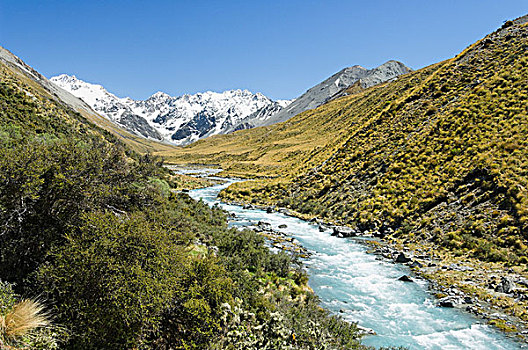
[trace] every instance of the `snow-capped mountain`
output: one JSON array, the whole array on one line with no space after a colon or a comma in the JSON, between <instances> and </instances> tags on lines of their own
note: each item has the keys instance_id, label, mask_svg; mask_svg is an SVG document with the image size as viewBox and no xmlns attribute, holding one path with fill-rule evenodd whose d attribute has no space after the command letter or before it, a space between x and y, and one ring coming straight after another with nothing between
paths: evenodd
<instances>
[{"instance_id":1,"label":"snow-capped mountain","mask_svg":"<svg viewBox=\"0 0 528 350\"><path fill-rule=\"evenodd\" d=\"M230 90L220 93L208 92L172 97L160 91L145 100L134 100L128 97L120 98L109 92L102 86L85 82L75 77L64 74L50 79L53 83L84 101L97 112L130 131L148 138L169 142L178 145L185 145L202 138L265 125L269 125L284 121L306 110L315 108L334 98L345 95L348 88L355 84L365 88L393 79L412 70L402 63L395 61L389 61L378 67L370 70L359 66L345 68L307 91L295 100L272 100L260 93L254 94L247 90Z\"/></svg>"},{"instance_id":2,"label":"snow-capped mountain","mask_svg":"<svg viewBox=\"0 0 528 350\"><path fill-rule=\"evenodd\" d=\"M134 100L130 98L120 98L110 93L102 86L85 82L73 76L63 74L49 79L55 84L83 100L96 111L118 124L135 133L148 138L166 141L179 145L184 145L208 136L226 133L253 126L253 119L258 118L259 124L286 106L292 101L274 101L260 93L254 94L247 90L230 90L220 93L208 92L172 97L160 91L145 100Z\"/></svg>"}]
</instances>

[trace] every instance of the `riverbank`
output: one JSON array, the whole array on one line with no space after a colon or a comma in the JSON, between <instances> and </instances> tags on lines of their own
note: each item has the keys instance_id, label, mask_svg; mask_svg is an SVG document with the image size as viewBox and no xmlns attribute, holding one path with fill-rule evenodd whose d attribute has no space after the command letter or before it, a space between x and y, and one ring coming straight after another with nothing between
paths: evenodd
<instances>
[{"instance_id":1,"label":"riverbank","mask_svg":"<svg viewBox=\"0 0 528 350\"><path fill-rule=\"evenodd\" d=\"M528 335L527 309L528 311L528 280L525 270L519 266L505 267L504 264L483 262L469 257L455 257L449 252L429 244L409 243L394 239L380 248L375 249L372 253L391 258L403 253L409 261L405 262L419 276L426 278L430 283L431 292L437 297L439 306L462 308L511 336L526 342Z\"/></svg>"},{"instance_id":2,"label":"riverbank","mask_svg":"<svg viewBox=\"0 0 528 350\"><path fill-rule=\"evenodd\" d=\"M353 228L335 225L316 218L311 218L286 208L253 203L229 202L229 204L238 205L248 209L258 209L270 212L279 212L286 215L309 221L318 226L320 230L341 238L353 239L370 247L368 253L374 254L380 259L397 264L402 264L411 268L414 275L409 277L409 283L418 278L426 279L429 293L435 297L439 307L456 308L473 315L504 333L511 338L526 343L528 339L528 272L521 266L505 267L504 264L483 262L466 256L455 256L448 251L429 243L410 242L392 237L386 238L375 238L375 232L361 232Z\"/></svg>"},{"instance_id":3,"label":"riverbank","mask_svg":"<svg viewBox=\"0 0 528 350\"><path fill-rule=\"evenodd\" d=\"M516 268L506 273L498 264L487 264L462 257L454 257L446 251L432 245L415 243L391 238L382 239L374 237L377 232L361 232L356 229L334 225L316 218L311 218L291 210L274 206L243 202L223 202L229 205L235 205L247 210L257 209L269 213L279 213L294 218L307 220L321 232L329 236L352 239L368 248L366 252L387 263L400 264L410 268L410 273L399 280L427 286L429 295L434 297L439 310L444 309L455 308L464 313L470 314L502 331L506 336L517 341L526 341L526 323L521 318L511 315L525 312L524 305L516 302L515 297L524 293L518 288L508 289L509 281L524 281L523 272ZM260 220L253 223L252 228L267 238L274 249L281 249L292 252L302 257L308 257L307 251L296 241L280 230L272 229L269 223ZM500 288L503 292L495 291ZM232 216L232 220L238 220ZM493 274L489 276L491 270Z\"/></svg>"}]
</instances>

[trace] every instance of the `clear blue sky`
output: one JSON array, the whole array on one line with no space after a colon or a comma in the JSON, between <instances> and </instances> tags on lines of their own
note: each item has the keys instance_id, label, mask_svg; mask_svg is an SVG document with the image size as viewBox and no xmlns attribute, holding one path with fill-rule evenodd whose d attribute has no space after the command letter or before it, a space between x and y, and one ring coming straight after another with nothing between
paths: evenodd
<instances>
[{"instance_id":1,"label":"clear blue sky","mask_svg":"<svg viewBox=\"0 0 528 350\"><path fill-rule=\"evenodd\" d=\"M116 95L142 99L159 90L175 95L209 90L218 91L235 88L246 88L255 92L259 91L273 98L292 98L344 67L356 64L371 68L391 59L401 60L414 70L453 56L475 41L499 27L505 21L528 13L528 0L449 0L435 1L413 0L371 1L307 0L184 1L154 0L146 1L0 0L0 43L48 77L62 73L74 74L86 81L100 83Z\"/></svg>"}]
</instances>

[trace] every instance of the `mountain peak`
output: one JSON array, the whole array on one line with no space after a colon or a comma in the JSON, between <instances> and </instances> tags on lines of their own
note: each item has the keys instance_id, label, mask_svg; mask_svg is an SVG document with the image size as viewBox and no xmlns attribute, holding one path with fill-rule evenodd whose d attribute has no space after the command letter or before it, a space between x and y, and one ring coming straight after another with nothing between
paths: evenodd
<instances>
[{"instance_id":1,"label":"mountain peak","mask_svg":"<svg viewBox=\"0 0 528 350\"><path fill-rule=\"evenodd\" d=\"M412 69L408 67L403 63L399 61L395 60L390 60L373 69L371 70L378 70L390 67L398 67L409 72L413 70Z\"/></svg>"},{"instance_id":2,"label":"mountain peak","mask_svg":"<svg viewBox=\"0 0 528 350\"><path fill-rule=\"evenodd\" d=\"M236 89L219 92L207 91L194 94L186 94L179 97L172 97L160 90L145 100L135 100L128 97L120 98L107 91L103 86L85 82L72 75L62 74L50 79L55 84L83 100L99 113L128 130L149 138L156 138L179 145L183 145L211 135L225 133L232 131L243 121L247 121L248 117L262 110L258 117L265 119L271 116L271 112L278 112L286 102L277 103L260 93L253 93L246 89ZM265 110L269 105L274 107Z\"/></svg>"},{"instance_id":3,"label":"mountain peak","mask_svg":"<svg viewBox=\"0 0 528 350\"><path fill-rule=\"evenodd\" d=\"M164 100L169 99L172 97L165 92L159 91L149 97L149 99L162 99Z\"/></svg>"},{"instance_id":4,"label":"mountain peak","mask_svg":"<svg viewBox=\"0 0 528 350\"><path fill-rule=\"evenodd\" d=\"M71 82L77 82L80 80L74 75L69 75L64 73L57 76L50 78L50 80L56 82L54 81Z\"/></svg>"},{"instance_id":5,"label":"mountain peak","mask_svg":"<svg viewBox=\"0 0 528 350\"><path fill-rule=\"evenodd\" d=\"M285 108L266 120L261 125L269 125L287 120L296 115L307 110L314 109L332 99L342 95L345 90L357 82L360 82L362 88L367 88L383 82L391 80L401 75L412 71L402 63L394 60L390 60L379 66L373 69L367 69L359 65L356 65L344 68L327 79L311 88Z\"/></svg>"}]
</instances>

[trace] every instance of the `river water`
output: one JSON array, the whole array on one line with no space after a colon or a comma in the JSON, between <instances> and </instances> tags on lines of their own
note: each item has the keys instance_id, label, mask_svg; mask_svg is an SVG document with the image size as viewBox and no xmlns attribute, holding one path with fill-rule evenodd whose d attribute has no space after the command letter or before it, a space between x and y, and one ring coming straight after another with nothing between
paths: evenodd
<instances>
[{"instance_id":1,"label":"river water","mask_svg":"<svg viewBox=\"0 0 528 350\"><path fill-rule=\"evenodd\" d=\"M375 259L375 255L366 253L367 247L353 239L344 239L331 236L329 232L319 232L318 226L308 222L276 212L270 213L256 209L244 209L240 206L221 203L217 198L218 193L233 182L232 180L227 183L206 188L194 190L189 193L194 199L201 199L209 205L219 204L223 209L236 214L236 220L229 224L235 226L247 226L262 221L270 223L273 229L284 232L298 241L313 254L305 263L309 276L309 285L320 298L322 306L340 315L347 320L357 322L361 326L372 329L378 334L363 338L363 344L374 346L404 346L410 349L436 349L440 350L463 349L487 350L504 349L523 349L527 347L512 340L469 314L457 309L436 307L434 302L434 298L427 293L427 282L417 279L415 283L399 281L398 278L405 274L412 275L411 271L405 266ZM278 229L281 224L288 227Z\"/></svg>"}]
</instances>

